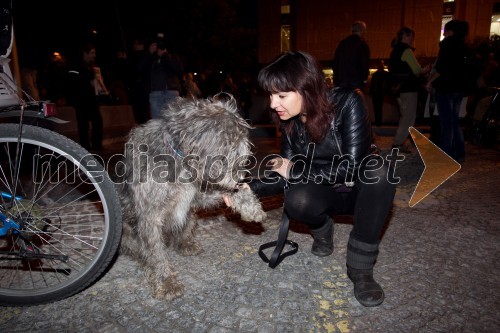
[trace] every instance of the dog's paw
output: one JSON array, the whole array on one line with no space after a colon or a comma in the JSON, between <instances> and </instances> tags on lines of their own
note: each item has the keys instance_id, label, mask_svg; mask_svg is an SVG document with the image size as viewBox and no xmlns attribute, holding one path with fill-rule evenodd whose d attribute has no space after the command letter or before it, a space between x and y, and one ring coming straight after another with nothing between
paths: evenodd
<instances>
[{"instance_id":1,"label":"dog's paw","mask_svg":"<svg viewBox=\"0 0 500 333\"><path fill-rule=\"evenodd\" d=\"M261 222L265 220L267 216L267 214L260 208L262 207L252 207L255 209L248 209L248 206L244 211L240 212L241 218L243 221L252 222Z\"/></svg>"},{"instance_id":2,"label":"dog's paw","mask_svg":"<svg viewBox=\"0 0 500 333\"><path fill-rule=\"evenodd\" d=\"M231 207L233 211L239 213L243 221L251 221L260 222L264 221L267 216L267 214L263 211L262 206L258 198L254 195L252 191L248 189L249 190L241 190L233 194L231 198L233 204Z\"/></svg>"},{"instance_id":3,"label":"dog's paw","mask_svg":"<svg viewBox=\"0 0 500 333\"><path fill-rule=\"evenodd\" d=\"M152 296L157 299L162 299L168 301L177 298L182 297L184 293L184 285L178 281L175 274L172 274L167 277L161 281L156 281L152 286Z\"/></svg>"},{"instance_id":4,"label":"dog's paw","mask_svg":"<svg viewBox=\"0 0 500 333\"><path fill-rule=\"evenodd\" d=\"M247 219L241 218L245 221L263 222L267 217L266 211L265 213L260 206L254 208L256 209L247 216L244 217Z\"/></svg>"},{"instance_id":5,"label":"dog's paw","mask_svg":"<svg viewBox=\"0 0 500 333\"><path fill-rule=\"evenodd\" d=\"M183 256L194 256L199 254L203 252L204 251L202 247L199 242L194 241L190 240L192 241L187 241L183 243L178 245L176 249L179 254Z\"/></svg>"}]
</instances>

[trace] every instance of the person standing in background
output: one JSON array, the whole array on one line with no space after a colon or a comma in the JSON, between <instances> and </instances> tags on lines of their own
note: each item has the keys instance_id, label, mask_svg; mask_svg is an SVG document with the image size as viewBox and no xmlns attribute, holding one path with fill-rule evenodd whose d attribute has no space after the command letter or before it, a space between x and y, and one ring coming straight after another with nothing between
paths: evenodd
<instances>
[{"instance_id":1,"label":"person standing in background","mask_svg":"<svg viewBox=\"0 0 500 333\"><path fill-rule=\"evenodd\" d=\"M460 107L464 96L466 96L466 82L467 80L464 60L466 56L467 48L465 43L465 39L468 33L468 22L456 20L452 20L445 24L443 36L445 37L440 43L440 48L436 62L435 69L429 77L426 86L429 92L434 88L441 126L440 147L443 151L460 163L464 160L465 151L463 134L459 122Z\"/></svg>"},{"instance_id":2,"label":"person standing in background","mask_svg":"<svg viewBox=\"0 0 500 333\"><path fill-rule=\"evenodd\" d=\"M184 90L184 95L185 97L194 99L201 98L202 94L201 91L198 86L194 79L193 73L192 72L188 72L183 75L183 82L182 82Z\"/></svg>"},{"instance_id":3,"label":"person standing in background","mask_svg":"<svg viewBox=\"0 0 500 333\"><path fill-rule=\"evenodd\" d=\"M112 97L110 102L122 105L127 104L131 104L130 97L130 88L132 84L132 80L133 70L126 51L119 49L116 53L115 57L111 63L111 67L110 74L108 77L110 83L109 90Z\"/></svg>"},{"instance_id":4,"label":"person standing in background","mask_svg":"<svg viewBox=\"0 0 500 333\"><path fill-rule=\"evenodd\" d=\"M383 60L380 60L376 71L372 75L370 83L370 93L373 106L374 113L375 119L375 126L380 127L382 124L382 118L384 98L386 94L387 88L387 82L389 73L385 71L385 65Z\"/></svg>"},{"instance_id":5,"label":"person standing in background","mask_svg":"<svg viewBox=\"0 0 500 333\"><path fill-rule=\"evenodd\" d=\"M181 81L184 68L182 61L177 55L168 53L167 46L162 34L158 34L158 40L150 44L149 48L149 52L144 58L140 66L141 71L145 72L147 76L147 81L146 85L149 91L149 98L151 118L156 118L161 115L161 111L166 104L172 100L180 96L181 88Z\"/></svg>"},{"instance_id":6,"label":"person standing in background","mask_svg":"<svg viewBox=\"0 0 500 333\"><path fill-rule=\"evenodd\" d=\"M102 88L99 83L100 82L96 76L96 50L93 44L88 43L84 45L81 51L81 57L79 65L74 69L69 71L71 85L72 89L69 89L70 104L74 106L76 113L79 138L80 144L87 149L98 150L102 149L103 129L103 120L99 109L98 92ZM91 124L92 130L91 138L89 140L89 123Z\"/></svg>"},{"instance_id":7,"label":"person standing in background","mask_svg":"<svg viewBox=\"0 0 500 333\"><path fill-rule=\"evenodd\" d=\"M409 127L414 125L416 118L418 102L418 93L420 86L424 86L420 79L429 72L430 67L422 68L414 54L414 48L412 47L415 37L415 31L408 27L402 27L397 33L391 44L392 48L389 61L389 69L392 92L397 96L400 114L400 118L394 139L392 148L396 148L403 153L412 153L404 144L409 134Z\"/></svg>"},{"instance_id":8,"label":"person standing in background","mask_svg":"<svg viewBox=\"0 0 500 333\"><path fill-rule=\"evenodd\" d=\"M251 76L249 73L243 72L240 76L239 88L238 89L240 93L240 103L243 114L244 119L250 121L250 111L253 104L253 100L254 88L252 84Z\"/></svg>"},{"instance_id":9,"label":"person standing in background","mask_svg":"<svg viewBox=\"0 0 500 333\"><path fill-rule=\"evenodd\" d=\"M149 104L149 88L147 84L150 73L146 73L141 67L142 61L146 56L146 52L143 40L139 38L135 38L132 43L132 50L129 57L130 61L131 71L130 98L135 120L137 124L142 124L148 121L150 117Z\"/></svg>"},{"instance_id":10,"label":"person standing in background","mask_svg":"<svg viewBox=\"0 0 500 333\"><path fill-rule=\"evenodd\" d=\"M362 21L357 21L352 24L351 30L352 34L341 41L335 51L333 59L333 75L334 85L361 89L363 92L369 72L370 49L364 38L364 35L366 31L366 23Z\"/></svg>"}]
</instances>

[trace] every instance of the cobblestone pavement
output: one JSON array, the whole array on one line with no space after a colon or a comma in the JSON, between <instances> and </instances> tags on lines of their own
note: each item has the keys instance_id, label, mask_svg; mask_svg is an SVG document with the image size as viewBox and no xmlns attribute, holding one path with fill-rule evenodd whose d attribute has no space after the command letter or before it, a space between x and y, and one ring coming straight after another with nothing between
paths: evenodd
<instances>
[{"instance_id":1,"label":"cobblestone pavement","mask_svg":"<svg viewBox=\"0 0 500 333\"><path fill-rule=\"evenodd\" d=\"M206 250L197 257L181 257L174 253L171 259L177 266L179 276L186 286L184 296L169 302L153 299L145 282L141 267L127 256L119 256L104 276L89 288L73 297L51 304L28 307L0 307L0 332L211 332L342 332L500 332L500 297L497 289L500 284L500 251L498 213L500 209L500 155L497 151L468 145L467 158L460 171L412 209L407 205L424 167L416 151L400 164L397 173L401 180L381 246L375 276L385 290L386 300L380 307L365 308L355 300L345 267L346 244L352 221L349 216L336 217L334 254L323 259L310 254L312 239L305 228L293 221L288 238L299 243L298 253L285 259L277 268L271 270L259 257L257 251L260 244L276 239L281 213L282 197L276 196L262 201L270 216L263 224L245 223L221 208L226 214L218 216L213 212L206 212L197 231L197 237ZM379 147L387 150L391 141L378 136Z\"/></svg>"}]
</instances>

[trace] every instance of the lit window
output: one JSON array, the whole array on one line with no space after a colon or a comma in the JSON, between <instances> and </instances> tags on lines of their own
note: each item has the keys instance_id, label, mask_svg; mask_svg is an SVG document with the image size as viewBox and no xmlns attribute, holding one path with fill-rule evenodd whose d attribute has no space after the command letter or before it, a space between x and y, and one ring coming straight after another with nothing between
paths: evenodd
<instances>
[{"instance_id":1,"label":"lit window","mask_svg":"<svg viewBox=\"0 0 500 333\"><path fill-rule=\"evenodd\" d=\"M282 25L281 28L281 52L291 51L290 50L290 26L288 25Z\"/></svg>"}]
</instances>

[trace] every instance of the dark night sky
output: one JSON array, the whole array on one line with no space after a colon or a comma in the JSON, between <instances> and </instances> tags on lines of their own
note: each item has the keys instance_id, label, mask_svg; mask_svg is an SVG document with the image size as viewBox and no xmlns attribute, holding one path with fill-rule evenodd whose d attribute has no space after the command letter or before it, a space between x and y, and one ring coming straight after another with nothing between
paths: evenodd
<instances>
[{"instance_id":1,"label":"dark night sky","mask_svg":"<svg viewBox=\"0 0 500 333\"><path fill-rule=\"evenodd\" d=\"M237 45L243 40L251 40L247 38L240 38L249 35L256 36L257 18L256 0L192 0L170 1L146 0L137 1L101 0L70 1L66 0L35 1L29 0L14 0L13 6L15 35L19 53L35 54L27 51L37 47L42 54L57 51L70 55L92 34L88 33L93 29L97 30L97 34L90 38L97 45L98 56L103 62L111 58L119 48L130 48L132 37L139 36L149 41L159 32L164 32L170 45L169 50L182 54L191 61L198 62L200 58L221 58L221 53L229 49L250 49L256 52L256 42L252 45ZM228 59L234 58L234 55L228 55Z\"/></svg>"}]
</instances>

